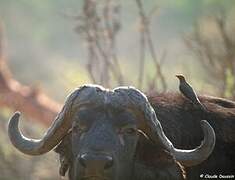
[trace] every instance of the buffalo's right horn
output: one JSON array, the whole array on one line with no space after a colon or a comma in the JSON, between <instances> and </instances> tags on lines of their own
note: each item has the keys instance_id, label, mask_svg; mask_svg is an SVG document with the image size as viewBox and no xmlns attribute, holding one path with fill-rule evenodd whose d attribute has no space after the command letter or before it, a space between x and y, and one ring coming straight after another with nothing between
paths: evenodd
<instances>
[{"instance_id":1,"label":"buffalo's right horn","mask_svg":"<svg viewBox=\"0 0 235 180\"><path fill-rule=\"evenodd\" d=\"M76 98L78 93L79 88L78 90L74 91L67 99L63 108L60 113L59 113L55 119L52 124L44 135L42 139L30 139L26 137L24 137L18 127L20 114L21 113L17 112L10 118L8 126L8 135L13 145L20 151L26 154L31 155L38 155L43 154L50 151L52 149L60 142L67 132L71 126L71 112L74 99Z\"/></svg>"}]
</instances>

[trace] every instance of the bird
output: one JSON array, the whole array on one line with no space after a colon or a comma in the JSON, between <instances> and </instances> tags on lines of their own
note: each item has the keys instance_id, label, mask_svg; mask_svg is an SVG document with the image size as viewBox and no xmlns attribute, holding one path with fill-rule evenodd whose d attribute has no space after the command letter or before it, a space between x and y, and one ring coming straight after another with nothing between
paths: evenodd
<instances>
[{"instance_id":1,"label":"bird","mask_svg":"<svg viewBox=\"0 0 235 180\"><path fill-rule=\"evenodd\" d=\"M196 93L192 87L186 80L184 76L185 75L179 74L176 75L176 76L179 80L179 89L182 94L194 104L198 106L201 109L205 111L207 111L206 107L201 103Z\"/></svg>"}]
</instances>

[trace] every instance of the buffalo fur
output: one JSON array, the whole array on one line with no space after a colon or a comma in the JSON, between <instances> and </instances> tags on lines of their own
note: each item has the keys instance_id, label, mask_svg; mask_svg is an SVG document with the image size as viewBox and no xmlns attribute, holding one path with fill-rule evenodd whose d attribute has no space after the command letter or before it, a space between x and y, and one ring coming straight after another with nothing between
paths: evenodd
<instances>
[{"instance_id":1,"label":"buffalo fur","mask_svg":"<svg viewBox=\"0 0 235 180\"><path fill-rule=\"evenodd\" d=\"M138 180L171 179L181 179L185 178L193 180L198 179L200 174L233 174L235 171L234 165L235 157L235 102L230 101L225 99L207 96L199 96L200 100L206 108L206 112L194 105L180 94L174 93L165 93L147 97L153 107L166 135L173 143L175 147L183 149L192 149L199 145L203 139L203 132L200 125L200 121L204 119L208 121L215 131L216 137L216 144L213 152L208 159L199 165L189 168L184 168L178 163L174 159L170 154L153 144L147 139L141 135L137 146L135 158L135 166L133 176L134 179ZM59 153L61 166L60 169L60 175L64 176L69 167L72 162L72 156L70 138L70 133L68 133L59 145L56 147L55 152ZM175 177L175 174L180 174L181 177Z\"/></svg>"},{"instance_id":2,"label":"buffalo fur","mask_svg":"<svg viewBox=\"0 0 235 180\"><path fill-rule=\"evenodd\" d=\"M186 168L188 179L198 179L200 174L234 174L235 170L235 102L220 98L208 96L199 96L200 100L207 110L204 111L194 105L180 94L174 93L167 93L163 94L159 94L148 97L151 104L155 110L157 116L163 127L163 129L167 137L173 142L175 147L185 149L190 149L198 146L203 139L203 133L199 122L203 119L208 121L215 131L216 137L216 143L213 152L206 161L194 167Z\"/></svg>"},{"instance_id":3,"label":"buffalo fur","mask_svg":"<svg viewBox=\"0 0 235 180\"><path fill-rule=\"evenodd\" d=\"M141 133L140 136L136 151L134 162L133 180L157 180L155 179L164 180L176 180L185 179L185 173L183 167L179 163L175 161L173 156L158 146L154 144L144 136ZM60 167L59 172L61 176L65 176L66 172L70 170L70 167L73 163L72 159L71 142L71 133L68 133L61 142L55 149L54 151L59 154L60 163ZM69 171L68 175L72 177Z\"/></svg>"}]
</instances>

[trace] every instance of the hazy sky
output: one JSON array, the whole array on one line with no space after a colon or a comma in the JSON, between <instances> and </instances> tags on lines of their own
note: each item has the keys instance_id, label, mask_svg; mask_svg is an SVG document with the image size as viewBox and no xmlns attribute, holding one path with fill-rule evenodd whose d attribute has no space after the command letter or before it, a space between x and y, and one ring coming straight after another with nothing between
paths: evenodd
<instances>
[{"instance_id":1,"label":"hazy sky","mask_svg":"<svg viewBox=\"0 0 235 180\"><path fill-rule=\"evenodd\" d=\"M0 16L5 24L7 39L9 62L13 71L19 79L25 83L40 83L44 87L54 86L58 87L57 78L63 79L64 73L68 70L65 68L74 68L73 72L80 69L86 62L86 52L84 47L84 43L73 30L76 24L74 20L64 17L63 14L68 14L75 15L80 13L83 1L79 0L53 0L47 1L29 0L0 0ZM192 30L193 24L203 15L217 12L222 7L227 10L234 11L234 0L177 0L162 0L158 1L144 0L144 8L148 13L156 4L158 8L156 15L152 19L151 29L154 43L156 47L156 51L159 57L163 50L167 50L166 65L166 73L169 77L168 79L174 83L173 75L178 71L182 71L190 76L194 68L186 66L191 63L190 57L182 42L182 36L188 33ZM138 13L135 1L127 1L121 0L122 6L122 10L121 19L123 23L122 30L119 34L118 39L118 53L123 64L127 66L135 62L138 57L139 49L139 35L137 29L137 17ZM137 67L131 66L130 72L134 72Z\"/></svg>"}]
</instances>

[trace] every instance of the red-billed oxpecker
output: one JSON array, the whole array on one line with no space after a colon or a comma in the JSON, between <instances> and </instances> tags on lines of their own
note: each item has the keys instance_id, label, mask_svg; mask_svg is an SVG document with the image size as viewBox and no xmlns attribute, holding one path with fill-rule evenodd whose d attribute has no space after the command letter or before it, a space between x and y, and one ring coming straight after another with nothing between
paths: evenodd
<instances>
[{"instance_id":1,"label":"red-billed oxpecker","mask_svg":"<svg viewBox=\"0 0 235 180\"><path fill-rule=\"evenodd\" d=\"M177 74L176 76L179 80L179 89L182 94L194 104L201 108L202 110L207 111L207 109L205 107L200 101L196 93L190 84L186 81L185 77L181 74Z\"/></svg>"}]
</instances>

